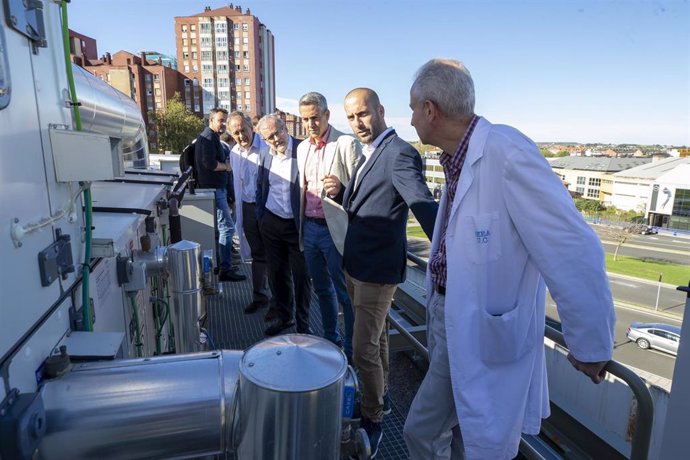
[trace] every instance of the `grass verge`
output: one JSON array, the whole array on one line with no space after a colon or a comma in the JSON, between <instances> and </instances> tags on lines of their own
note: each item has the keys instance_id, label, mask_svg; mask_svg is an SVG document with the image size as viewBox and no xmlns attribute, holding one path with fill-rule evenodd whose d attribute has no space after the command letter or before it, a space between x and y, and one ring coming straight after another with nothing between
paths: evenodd
<instances>
[{"instance_id":1,"label":"grass verge","mask_svg":"<svg viewBox=\"0 0 690 460\"><path fill-rule=\"evenodd\" d=\"M606 260L607 271L620 274L627 275L654 281L658 281L661 274L661 282L677 285L683 285L687 286L690 279L690 266L680 265L655 261L648 261L640 259L623 256L618 256L617 261L613 262L613 254L606 253Z\"/></svg>"}]
</instances>

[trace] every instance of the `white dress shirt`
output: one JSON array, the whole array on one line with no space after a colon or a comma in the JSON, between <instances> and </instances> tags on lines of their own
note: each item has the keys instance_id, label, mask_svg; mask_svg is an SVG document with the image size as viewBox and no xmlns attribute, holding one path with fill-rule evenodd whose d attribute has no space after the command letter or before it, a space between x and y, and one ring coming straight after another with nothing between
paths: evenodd
<instances>
[{"instance_id":1,"label":"white dress shirt","mask_svg":"<svg viewBox=\"0 0 690 460\"><path fill-rule=\"evenodd\" d=\"M258 171L259 156L262 143L259 134L254 134L253 140L251 146L247 149L242 148L238 143L233 146L232 151L240 156L240 166L239 171L235 171L234 181L240 181L241 201L249 203L255 203L256 199L256 186Z\"/></svg>"},{"instance_id":2,"label":"white dress shirt","mask_svg":"<svg viewBox=\"0 0 690 460\"><path fill-rule=\"evenodd\" d=\"M364 159L362 166L357 169L357 174L355 178L355 189L359 185L359 181L360 173L374 152L376 150L383 140L393 129L392 127L387 127L371 144L362 144L362 151Z\"/></svg>"},{"instance_id":3,"label":"white dress shirt","mask_svg":"<svg viewBox=\"0 0 690 460\"><path fill-rule=\"evenodd\" d=\"M278 216L286 219L294 217L291 204L291 178L292 168L296 167L295 160L292 156L292 138L290 138L288 144L285 155L279 154L271 149L270 154L273 156L270 169L269 178L269 193L267 198L266 207L269 211Z\"/></svg>"}]
</instances>

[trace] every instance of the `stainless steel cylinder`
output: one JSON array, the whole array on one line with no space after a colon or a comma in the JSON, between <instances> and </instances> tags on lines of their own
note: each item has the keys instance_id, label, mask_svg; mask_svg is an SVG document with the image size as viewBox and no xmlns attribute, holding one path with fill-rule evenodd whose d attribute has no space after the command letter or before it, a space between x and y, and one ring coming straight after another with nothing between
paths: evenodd
<instances>
[{"instance_id":1,"label":"stainless steel cylinder","mask_svg":"<svg viewBox=\"0 0 690 460\"><path fill-rule=\"evenodd\" d=\"M327 340L314 336L298 334L288 334L259 342L246 351L240 363L239 412L233 434L239 445L237 452L239 460L278 459L327 460L339 458L343 385L347 368L347 360L340 349Z\"/></svg>"},{"instance_id":2,"label":"stainless steel cylinder","mask_svg":"<svg viewBox=\"0 0 690 460\"><path fill-rule=\"evenodd\" d=\"M200 261L201 247L199 243L183 240L168 247L167 253L168 269L170 274L173 308L176 352L181 353L200 351L204 348L200 341L200 330L199 321L205 314L205 305L202 298L201 283L202 270Z\"/></svg>"},{"instance_id":3,"label":"stainless steel cylinder","mask_svg":"<svg viewBox=\"0 0 690 460\"><path fill-rule=\"evenodd\" d=\"M242 351L224 351L184 355L169 356L104 363L80 364L63 377L45 382L41 390L46 412L47 432L39 448L39 457L45 459L109 459L184 458L229 453L239 366Z\"/></svg>"}]
</instances>

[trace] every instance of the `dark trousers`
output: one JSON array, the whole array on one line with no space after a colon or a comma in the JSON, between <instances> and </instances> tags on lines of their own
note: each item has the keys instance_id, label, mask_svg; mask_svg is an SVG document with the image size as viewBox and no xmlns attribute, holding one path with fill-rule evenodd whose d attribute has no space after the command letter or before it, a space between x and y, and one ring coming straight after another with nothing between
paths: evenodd
<instances>
[{"instance_id":1,"label":"dark trousers","mask_svg":"<svg viewBox=\"0 0 690 460\"><path fill-rule=\"evenodd\" d=\"M252 260L251 268L252 272L253 294L253 300L260 302L268 302L271 296L269 289L267 263L264 245L256 215L256 207L255 203L242 202L242 214L243 220L242 225L245 237L250 247Z\"/></svg>"},{"instance_id":2,"label":"dark trousers","mask_svg":"<svg viewBox=\"0 0 690 460\"><path fill-rule=\"evenodd\" d=\"M270 284L273 291L273 298L280 321L289 321L293 315L293 303L295 308L296 330L300 333L309 333L308 315L311 292L311 281L307 273L305 260L303 254L299 249L299 236L294 219L284 219L265 209L260 225L261 232L267 259Z\"/></svg>"}]
</instances>

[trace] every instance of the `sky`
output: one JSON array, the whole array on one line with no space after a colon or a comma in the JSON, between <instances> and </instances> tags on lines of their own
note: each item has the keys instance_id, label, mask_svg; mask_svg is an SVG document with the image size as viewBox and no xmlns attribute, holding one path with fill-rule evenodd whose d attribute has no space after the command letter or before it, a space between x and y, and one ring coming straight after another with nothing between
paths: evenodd
<instances>
[{"instance_id":1,"label":"sky","mask_svg":"<svg viewBox=\"0 0 690 460\"><path fill-rule=\"evenodd\" d=\"M690 9L689 0L473 0L367 0L246 0L233 3L249 9L275 35L277 108L296 114L298 97L311 90L324 94L329 102L333 126L350 133L342 106L343 97L350 89L363 86L376 90L385 109L386 120L406 141L419 138L410 123L409 89L417 69L432 57L445 57L461 60L471 72L475 84L476 112L494 123L513 125L537 142L624 143L690 146ZM201 13L206 5L216 9L229 3L221 0L71 0L68 8L70 28L97 40L99 56L106 52L154 50L175 56L174 17Z\"/></svg>"}]
</instances>

